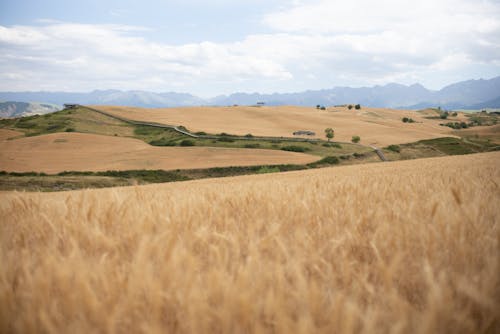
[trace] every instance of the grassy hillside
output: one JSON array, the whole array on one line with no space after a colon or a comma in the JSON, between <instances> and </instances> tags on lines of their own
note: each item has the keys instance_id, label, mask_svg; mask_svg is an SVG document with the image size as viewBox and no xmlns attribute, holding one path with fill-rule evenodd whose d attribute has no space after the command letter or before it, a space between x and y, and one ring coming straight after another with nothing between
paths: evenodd
<instances>
[{"instance_id":1,"label":"grassy hillside","mask_svg":"<svg viewBox=\"0 0 500 334\"><path fill-rule=\"evenodd\" d=\"M91 332L260 333L494 333L500 331L500 283L499 208L495 199L500 198L500 152L481 154L353 166L278 174L195 181L162 185L48 194L3 193L0 203L0 262L0 332L38 332L87 333Z\"/></svg>"}]
</instances>

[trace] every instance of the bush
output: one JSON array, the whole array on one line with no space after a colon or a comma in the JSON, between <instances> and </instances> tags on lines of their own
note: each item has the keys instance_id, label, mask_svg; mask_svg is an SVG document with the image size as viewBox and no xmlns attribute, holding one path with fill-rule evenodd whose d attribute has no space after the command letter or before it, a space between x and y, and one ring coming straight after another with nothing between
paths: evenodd
<instances>
[{"instance_id":1,"label":"bush","mask_svg":"<svg viewBox=\"0 0 500 334\"><path fill-rule=\"evenodd\" d=\"M386 148L389 150L397 153L400 153L400 146L398 145L390 145Z\"/></svg>"},{"instance_id":2,"label":"bush","mask_svg":"<svg viewBox=\"0 0 500 334\"><path fill-rule=\"evenodd\" d=\"M360 141L360 137L356 135L357 136L352 136L351 142L352 141L354 143L358 143Z\"/></svg>"},{"instance_id":3,"label":"bush","mask_svg":"<svg viewBox=\"0 0 500 334\"><path fill-rule=\"evenodd\" d=\"M458 116L458 113L457 112L453 112L451 115L451 116L456 117Z\"/></svg>"},{"instance_id":4,"label":"bush","mask_svg":"<svg viewBox=\"0 0 500 334\"><path fill-rule=\"evenodd\" d=\"M286 151L299 152L305 152L311 150L309 149L304 147L292 145L290 146L285 146L280 149Z\"/></svg>"},{"instance_id":5,"label":"bush","mask_svg":"<svg viewBox=\"0 0 500 334\"><path fill-rule=\"evenodd\" d=\"M73 128L68 128L64 131L67 132L75 132L75 129Z\"/></svg>"},{"instance_id":6,"label":"bush","mask_svg":"<svg viewBox=\"0 0 500 334\"><path fill-rule=\"evenodd\" d=\"M319 109L322 110L326 110L326 107L323 106Z\"/></svg>"},{"instance_id":7,"label":"bush","mask_svg":"<svg viewBox=\"0 0 500 334\"><path fill-rule=\"evenodd\" d=\"M195 146L195 142L193 140L185 139L180 142L180 146Z\"/></svg>"},{"instance_id":8,"label":"bush","mask_svg":"<svg viewBox=\"0 0 500 334\"><path fill-rule=\"evenodd\" d=\"M155 146L175 146L177 145L175 141L169 140L165 138L160 138L162 139L154 140L150 141L149 144Z\"/></svg>"},{"instance_id":9,"label":"bush","mask_svg":"<svg viewBox=\"0 0 500 334\"><path fill-rule=\"evenodd\" d=\"M402 120L402 122L407 123L409 119L407 117L403 117Z\"/></svg>"},{"instance_id":10,"label":"bush","mask_svg":"<svg viewBox=\"0 0 500 334\"><path fill-rule=\"evenodd\" d=\"M194 133L197 135L203 136L208 134L207 133L202 131Z\"/></svg>"},{"instance_id":11,"label":"bush","mask_svg":"<svg viewBox=\"0 0 500 334\"><path fill-rule=\"evenodd\" d=\"M358 109L362 109L361 108L360 104L356 104L355 107L355 109L360 110Z\"/></svg>"},{"instance_id":12,"label":"bush","mask_svg":"<svg viewBox=\"0 0 500 334\"><path fill-rule=\"evenodd\" d=\"M352 105L348 105L348 109L350 110L354 107Z\"/></svg>"},{"instance_id":13,"label":"bush","mask_svg":"<svg viewBox=\"0 0 500 334\"><path fill-rule=\"evenodd\" d=\"M322 146L326 147L339 148L339 149L343 147L339 144L337 143L333 143L329 142L331 143L323 143Z\"/></svg>"},{"instance_id":14,"label":"bush","mask_svg":"<svg viewBox=\"0 0 500 334\"><path fill-rule=\"evenodd\" d=\"M254 136L250 133L249 133L244 136L247 138L253 138Z\"/></svg>"},{"instance_id":15,"label":"bush","mask_svg":"<svg viewBox=\"0 0 500 334\"><path fill-rule=\"evenodd\" d=\"M246 144L245 143L244 148L259 148L260 146L260 144L258 143L254 143L250 144Z\"/></svg>"}]
</instances>

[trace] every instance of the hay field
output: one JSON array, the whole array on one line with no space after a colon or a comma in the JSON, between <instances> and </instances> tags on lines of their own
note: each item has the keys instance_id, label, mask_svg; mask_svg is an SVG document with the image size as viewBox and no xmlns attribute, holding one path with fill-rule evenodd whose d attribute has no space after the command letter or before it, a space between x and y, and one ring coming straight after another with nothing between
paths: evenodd
<instances>
[{"instance_id":1,"label":"hay field","mask_svg":"<svg viewBox=\"0 0 500 334\"><path fill-rule=\"evenodd\" d=\"M215 134L224 132L232 134L243 135L250 133L254 135L265 136L277 136L292 137L293 132L299 130L311 130L316 132L316 137L325 139L324 134L324 129L331 126L335 131L335 140L350 142L353 135L360 135L362 144L369 145L386 146L392 144L414 142L419 140L450 136L451 128L439 126L442 120L424 118L430 114L411 111L364 107L360 110L349 110L345 107L329 108L324 111L309 107L286 106L274 107L248 107L244 106L230 107L195 107L152 109L129 107L95 106L93 107L124 118L175 125L182 125L193 131L203 131ZM404 123L400 120L404 117L412 117L417 123ZM464 117L461 115L453 120L460 120Z\"/></svg>"},{"instance_id":2,"label":"hay field","mask_svg":"<svg viewBox=\"0 0 500 334\"><path fill-rule=\"evenodd\" d=\"M500 209L497 202L500 197L500 152L342 167L277 174L194 181L172 184L46 194L9 192L0 194L0 301L0 332L103 333L496 333L500 332Z\"/></svg>"},{"instance_id":3,"label":"hay field","mask_svg":"<svg viewBox=\"0 0 500 334\"><path fill-rule=\"evenodd\" d=\"M162 169L167 170L235 166L243 166L273 164L302 164L316 161L318 157L300 153L271 150L198 147L157 147L151 146L137 139L77 133L56 133L38 136L5 141L0 141L0 170L8 171L25 172L33 171L51 173L73 170L82 171L128 170L135 169Z\"/></svg>"}]
</instances>

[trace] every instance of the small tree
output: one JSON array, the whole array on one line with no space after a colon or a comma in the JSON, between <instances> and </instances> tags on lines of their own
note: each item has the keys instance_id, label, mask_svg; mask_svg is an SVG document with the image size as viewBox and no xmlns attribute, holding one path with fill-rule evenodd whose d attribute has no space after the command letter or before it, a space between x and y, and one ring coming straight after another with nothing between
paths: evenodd
<instances>
[{"instance_id":1,"label":"small tree","mask_svg":"<svg viewBox=\"0 0 500 334\"><path fill-rule=\"evenodd\" d=\"M360 136L355 135L354 137L353 135L351 141L354 143L358 143L360 140Z\"/></svg>"},{"instance_id":2,"label":"small tree","mask_svg":"<svg viewBox=\"0 0 500 334\"><path fill-rule=\"evenodd\" d=\"M334 136L334 130L331 128L326 128L325 131L325 136L327 137L328 141L329 142Z\"/></svg>"},{"instance_id":3,"label":"small tree","mask_svg":"<svg viewBox=\"0 0 500 334\"><path fill-rule=\"evenodd\" d=\"M355 109L360 110L358 109L362 109L361 108L360 104L356 104L355 107Z\"/></svg>"},{"instance_id":4,"label":"small tree","mask_svg":"<svg viewBox=\"0 0 500 334\"><path fill-rule=\"evenodd\" d=\"M348 109L350 110L354 107L352 105L348 105Z\"/></svg>"}]
</instances>

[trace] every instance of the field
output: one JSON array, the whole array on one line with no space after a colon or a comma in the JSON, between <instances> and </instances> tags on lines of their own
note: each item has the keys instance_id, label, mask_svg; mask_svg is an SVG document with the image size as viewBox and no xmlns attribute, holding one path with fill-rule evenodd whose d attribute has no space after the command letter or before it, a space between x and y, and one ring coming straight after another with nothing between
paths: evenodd
<instances>
[{"instance_id":1,"label":"field","mask_svg":"<svg viewBox=\"0 0 500 334\"><path fill-rule=\"evenodd\" d=\"M350 142L353 135L361 136L361 143L365 145L386 146L391 144L406 143L426 139L450 136L451 132L450 128L439 126L443 121L439 119L439 114L432 110L428 110L424 112L363 107L359 110L350 110L345 107L330 107L325 110L320 110L310 107L285 106L281 107L249 107L245 106L225 107L197 107L150 109L129 107L95 106L96 108L124 118L142 121L146 121L174 125L183 125L193 132L202 131L209 133L216 134L224 132L239 135L251 134L261 136L293 137L292 132L299 130L311 130L315 132L317 138L324 138L324 128L332 127L335 131L335 141ZM454 121L461 121L467 119L462 113L455 117L449 117ZM415 123L402 123L402 117L411 117Z\"/></svg>"},{"instance_id":2,"label":"field","mask_svg":"<svg viewBox=\"0 0 500 334\"><path fill-rule=\"evenodd\" d=\"M8 171L25 172L33 171L51 173L73 170L86 171L122 170L141 169L160 169L169 170L187 168L204 168L211 167L260 165L285 163L300 164L309 163L315 161L317 157L301 153L253 149L212 148L206 147L157 147L151 146L137 139L76 133L56 133L45 135L0 141L0 170Z\"/></svg>"},{"instance_id":3,"label":"field","mask_svg":"<svg viewBox=\"0 0 500 334\"><path fill-rule=\"evenodd\" d=\"M58 332L67 333L111 332L229 333L498 333L500 328L500 235L498 199L500 195L500 152L350 166L283 173L191 181L171 184L44 194L9 192L0 193L0 263L0 333Z\"/></svg>"}]
</instances>

